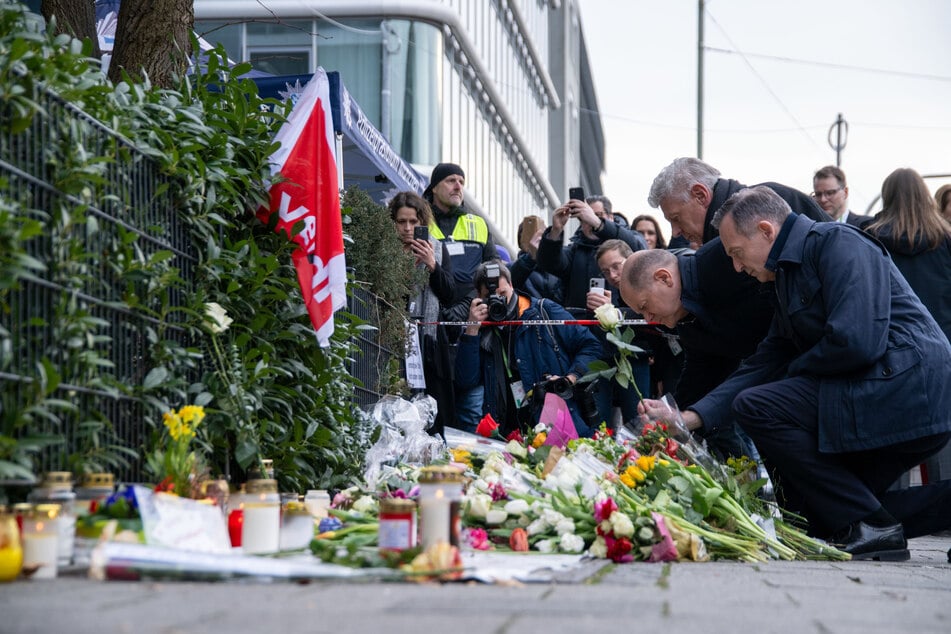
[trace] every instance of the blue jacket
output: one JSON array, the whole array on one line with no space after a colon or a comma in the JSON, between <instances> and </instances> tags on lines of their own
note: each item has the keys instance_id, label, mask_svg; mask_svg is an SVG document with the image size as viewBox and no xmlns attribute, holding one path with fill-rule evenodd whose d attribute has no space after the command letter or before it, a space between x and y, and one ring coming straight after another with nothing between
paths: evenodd
<instances>
[{"instance_id":1,"label":"blue jacket","mask_svg":"<svg viewBox=\"0 0 951 634\"><path fill-rule=\"evenodd\" d=\"M564 376L571 373L580 378L588 373L588 365L599 357L602 348L599 342L587 328L580 326L518 326L516 330L513 357L517 365L522 384L526 393L545 374ZM497 368L492 354L480 348L480 337L463 334L459 342L456 359L456 383L461 388L470 388L480 385L486 386L483 411L490 413L497 422L503 423L505 414L501 407L501 400L495 389L497 373L505 373L504 368ZM569 320L574 319L564 308L548 300L544 300L544 308L550 320ZM543 300L530 297L530 304L518 318L524 320L537 320L543 318L539 306ZM573 399L568 399L568 403L579 435L584 436L593 433L582 420Z\"/></svg>"},{"instance_id":2,"label":"blue jacket","mask_svg":"<svg viewBox=\"0 0 951 634\"><path fill-rule=\"evenodd\" d=\"M833 453L869 450L951 430L951 344L899 272L881 244L855 228L842 223L817 223L803 216L790 215L777 241L786 240L775 255L777 308L766 339L726 382L693 406L708 427L730 419L733 399L742 389L793 376L813 375L819 379L818 450Z\"/></svg>"}]
</instances>

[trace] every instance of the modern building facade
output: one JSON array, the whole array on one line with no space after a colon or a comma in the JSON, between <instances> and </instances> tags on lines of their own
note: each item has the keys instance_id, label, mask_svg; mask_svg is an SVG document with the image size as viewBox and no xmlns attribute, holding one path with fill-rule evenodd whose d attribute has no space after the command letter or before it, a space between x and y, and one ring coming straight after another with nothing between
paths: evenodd
<instances>
[{"instance_id":1,"label":"modern building facade","mask_svg":"<svg viewBox=\"0 0 951 634\"><path fill-rule=\"evenodd\" d=\"M514 246L516 227L523 216L536 213L545 217L567 197L568 187L582 185L590 193L600 193L605 143L593 85L590 78L578 6L574 0L265 0L195 0L196 32L210 42L222 42L232 59L252 61L256 69L278 75L314 72L317 67L338 71L354 98L399 154L427 177L435 163L446 161L460 164L467 173L467 198L471 208L485 216L502 243Z\"/></svg>"}]
</instances>

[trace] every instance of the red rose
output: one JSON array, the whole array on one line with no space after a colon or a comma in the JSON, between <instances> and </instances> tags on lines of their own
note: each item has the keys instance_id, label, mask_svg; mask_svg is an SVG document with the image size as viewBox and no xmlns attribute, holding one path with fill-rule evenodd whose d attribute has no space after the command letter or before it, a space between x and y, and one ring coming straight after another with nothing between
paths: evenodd
<instances>
[{"instance_id":1,"label":"red rose","mask_svg":"<svg viewBox=\"0 0 951 634\"><path fill-rule=\"evenodd\" d=\"M497 435L496 429L498 429L499 425L490 414L486 414L480 421L476 429L476 434L480 435L487 438Z\"/></svg>"},{"instance_id":2,"label":"red rose","mask_svg":"<svg viewBox=\"0 0 951 634\"><path fill-rule=\"evenodd\" d=\"M507 441L511 441L514 440L521 444L525 442L520 430L516 429L509 434L506 438Z\"/></svg>"}]
</instances>

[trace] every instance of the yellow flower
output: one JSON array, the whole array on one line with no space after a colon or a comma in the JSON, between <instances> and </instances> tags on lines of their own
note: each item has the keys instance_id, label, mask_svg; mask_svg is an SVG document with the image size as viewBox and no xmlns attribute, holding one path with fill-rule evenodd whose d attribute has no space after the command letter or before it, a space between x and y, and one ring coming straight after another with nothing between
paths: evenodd
<instances>
[{"instance_id":1,"label":"yellow flower","mask_svg":"<svg viewBox=\"0 0 951 634\"><path fill-rule=\"evenodd\" d=\"M536 434L532 441L532 447L537 449L542 446L547 439L547 435L546 432L541 432Z\"/></svg>"},{"instance_id":2,"label":"yellow flower","mask_svg":"<svg viewBox=\"0 0 951 634\"><path fill-rule=\"evenodd\" d=\"M649 456L641 456L636 460L636 464L638 468L646 474L650 472L654 468L656 461L656 456L651 455Z\"/></svg>"},{"instance_id":3,"label":"yellow flower","mask_svg":"<svg viewBox=\"0 0 951 634\"><path fill-rule=\"evenodd\" d=\"M629 465L621 475L620 480L629 487L634 488L646 479L645 473L637 465Z\"/></svg>"},{"instance_id":4,"label":"yellow flower","mask_svg":"<svg viewBox=\"0 0 951 634\"><path fill-rule=\"evenodd\" d=\"M459 463L472 467L471 458L471 453L465 449L459 448L450 449L453 457L453 461Z\"/></svg>"},{"instance_id":5,"label":"yellow flower","mask_svg":"<svg viewBox=\"0 0 951 634\"><path fill-rule=\"evenodd\" d=\"M194 405L185 405L179 411L179 415L184 423L189 424L192 428L196 427L201 423L205 416L203 407Z\"/></svg>"}]
</instances>

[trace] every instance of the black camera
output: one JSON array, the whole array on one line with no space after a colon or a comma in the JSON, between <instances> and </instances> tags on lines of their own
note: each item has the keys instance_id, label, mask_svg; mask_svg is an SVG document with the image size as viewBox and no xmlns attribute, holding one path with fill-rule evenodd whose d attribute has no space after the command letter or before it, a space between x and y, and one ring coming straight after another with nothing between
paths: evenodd
<instances>
[{"instance_id":1,"label":"black camera","mask_svg":"<svg viewBox=\"0 0 951 634\"><path fill-rule=\"evenodd\" d=\"M488 310L488 319L491 321L503 321L508 313L508 303L504 295L498 293L498 287L500 275L499 266L495 264L486 265L486 278L485 285L490 294L486 301Z\"/></svg>"},{"instance_id":2,"label":"black camera","mask_svg":"<svg viewBox=\"0 0 951 634\"><path fill-rule=\"evenodd\" d=\"M573 398L574 394L574 386L568 378L564 377L553 377L550 375L543 375L544 380L541 386L544 393L551 393L565 400Z\"/></svg>"}]
</instances>

